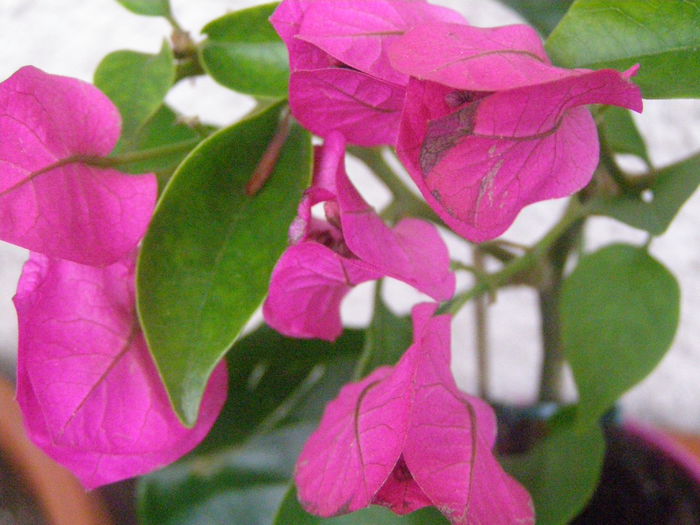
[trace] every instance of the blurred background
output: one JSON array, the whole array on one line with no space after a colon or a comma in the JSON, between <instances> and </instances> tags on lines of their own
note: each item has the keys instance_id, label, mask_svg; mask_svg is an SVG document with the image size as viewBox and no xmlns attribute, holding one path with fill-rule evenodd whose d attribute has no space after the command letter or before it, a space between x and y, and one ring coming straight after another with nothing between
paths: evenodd
<instances>
[{"instance_id":1,"label":"blurred background","mask_svg":"<svg viewBox=\"0 0 700 525\"><path fill-rule=\"evenodd\" d=\"M0 7L0 81L24 65L32 64L50 73L76 77L89 81L98 63L107 53L121 48L156 53L171 30L164 20L133 15L113 0L2 0ZM656 371L623 399L623 407L630 416L681 430L700 432L700 278L700 193L695 194L666 234L652 242L652 252L677 275L683 291L682 321L672 349ZM513 402L529 402L536 394L540 355L536 298L529 290L513 288L500 291L491 310L491 390L496 399ZM636 117L649 146L651 158L655 166L662 167L700 150L700 101L676 100L668 101L645 101L645 113ZM252 101L215 84L209 77L183 81L168 95L168 102L186 116L199 116L203 121L221 125L230 124L254 106ZM0 364L11 370L16 359L16 318L11 301L26 251L0 242ZM203 25L224 13L260 3L253 0L170 0L176 17L196 40ZM472 315L468 308L454 321L454 367L460 386L472 391L476 380ZM504 238L523 243L534 241L558 218L563 202L552 201L532 206L524 211ZM480 26L504 25L521 21L517 15L494 0L443 0L435 2L461 10L472 24ZM645 234L607 219L593 219L587 231L588 246L591 250L617 240L644 242ZM344 303L343 314L348 323L358 325L368 321L371 285L358 287ZM389 193L351 161L348 170L369 202L380 208L385 203ZM392 308L405 314L421 297L402 284L393 282L386 287ZM446 233L455 258L470 260L470 248ZM620 159L629 170L639 169L632 159Z\"/></svg>"}]
</instances>

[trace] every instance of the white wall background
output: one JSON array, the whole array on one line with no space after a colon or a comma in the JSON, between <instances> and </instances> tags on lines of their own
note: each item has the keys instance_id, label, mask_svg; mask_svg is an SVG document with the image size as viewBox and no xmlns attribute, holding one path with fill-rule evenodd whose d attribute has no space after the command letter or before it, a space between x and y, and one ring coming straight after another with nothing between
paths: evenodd
<instances>
[{"instance_id":1,"label":"white wall background","mask_svg":"<svg viewBox=\"0 0 700 525\"><path fill-rule=\"evenodd\" d=\"M0 0L0 81L22 66L30 63L49 72L90 80L99 60L110 51L126 48L155 53L170 29L164 20L133 15L112 0ZM628 412L636 417L683 429L700 431L700 279L700 194L696 194L667 233L652 244L653 251L679 278L683 290L682 323L671 351L653 374L624 398L623 403ZM539 359L538 348L539 340L535 298L526 290L501 290L491 315L492 377L492 390L497 398L513 401L529 401L535 394ZM675 100L671 101L648 101L639 123L649 142L652 159L657 166L663 166L700 149L700 101ZM198 115L205 120L220 124L230 123L252 106L249 101L205 79L182 82L169 96L169 102L186 115ZM16 321L11 299L25 254L23 250L0 242L0 357L13 360L16 353ZM195 37L206 22L227 12L259 3L254 0L171 0L177 18ZM470 312L465 311L454 323L455 369L460 382L467 390L474 386L473 332ZM547 202L528 208L504 237L522 242L536 239L557 218L561 202ZM483 26L517 23L518 17L492 0L443 0L439 2L461 10L473 24ZM640 241L645 237L641 233L605 219L595 219L589 228L591 248L614 240ZM343 312L352 323L366 319L368 286L361 286L349 297ZM351 165L351 176L364 183L363 191L371 202L382 203L382 188L368 181ZM389 288L401 295L391 303L406 313L417 296L398 283ZM469 250L452 242L459 257L468 257Z\"/></svg>"}]
</instances>

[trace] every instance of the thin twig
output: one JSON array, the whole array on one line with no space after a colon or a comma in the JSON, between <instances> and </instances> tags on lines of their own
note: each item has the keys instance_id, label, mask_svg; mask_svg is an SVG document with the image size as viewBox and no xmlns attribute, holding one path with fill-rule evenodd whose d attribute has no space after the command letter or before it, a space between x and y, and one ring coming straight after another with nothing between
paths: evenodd
<instances>
[{"instance_id":1,"label":"thin twig","mask_svg":"<svg viewBox=\"0 0 700 525\"><path fill-rule=\"evenodd\" d=\"M547 401L562 402L563 371L566 361L561 332L560 301L566 263L571 255L572 251L578 244L583 231L584 219L580 218L572 223L549 249L545 260L547 264L547 271L543 286L538 293L541 325L543 356L541 370L539 397L540 401Z\"/></svg>"},{"instance_id":2,"label":"thin twig","mask_svg":"<svg viewBox=\"0 0 700 525\"><path fill-rule=\"evenodd\" d=\"M477 387L478 396L487 401L490 399L490 373L489 354L487 297L482 295L474 299L475 334L478 384ZM473 251L475 268L481 273L485 273L483 254L476 246Z\"/></svg>"},{"instance_id":3,"label":"thin twig","mask_svg":"<svg viewBox=\"0 0 700 525\"><path fill-rule=\"evenodd\" d=\"M515 276L531 268L540 262L541 258L553 243L575 222L586 216L589 212L589 207L580 203L576 199L572 199L563 218L548 231L545 236L521 256L504 265L501 270L487 275L481 279L470 289L456 296L441 307L438 313L446 313L455 314L472 299L510 283Z\"/></svg>"}]
</instances>

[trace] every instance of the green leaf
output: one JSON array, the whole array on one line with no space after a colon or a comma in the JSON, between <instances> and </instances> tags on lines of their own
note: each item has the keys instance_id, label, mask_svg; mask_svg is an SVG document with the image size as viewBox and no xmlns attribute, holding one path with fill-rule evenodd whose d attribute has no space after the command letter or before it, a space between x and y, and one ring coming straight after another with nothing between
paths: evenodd
<instances>
[{"instance_id":1,"label":"green leaf","mask_svg":"<svg viewBox=\"0 0 700 525\"><path fill-rule=\"evenodd\" d=\"M450 523L434 508L425 508L405 516L399 516L382 507L374 506L345 515L333 518L322 518L306 513L298 502L295 489L292 485L288 491L279 509L273 524L278 525L366 525L443 525Z\"/></svg>"},{"instance_id":2,"label":"green leaf","mask_svg":"<svg viewBox=\"0 0 700 525\"><path fill-rule=\"evenodd\" d=\"M640 158L649 166L651 165L647 150L646 145L633 119L630 111L624 108L613 106L606 107L604 120L600 127L607 144L613 152L635 155Z\"/></svg>"},{"instance_id":3,"label":"green leaf","mask_svg":"<svg viewBox=\"0 0 700 525\"><path fill-rule=\"evenodd\" d=\"M268 19L278 4L274 3L259 6L231 13L211 22L202 30L208 37L201 47L201 60L205 69L216 81L229 88L244 93L264 97L286 97L288 89L289 67L286 47L269 22Z\"/></svg>"},{"instance_id":4,"label":"green leaf","mask_svg":"<svg viewBox=\"0 0 700 525\"><path fill-rule=\"evenodd\" d=\"M139 485L139 508L143 524L191 524L210 523L217 517L222 523L271 524L275 510L287 488L296 458L308 435L314 428L326 404L350 378L353 366L363 344L363 331L348 330L334 343L316 340L310 341L286 338L265 325L236 343L226 356L229 367L229 383L228 402L206 440L192 453L177 464L144 478Z\"/></svg>"},{"instance_id":5,"label":"green leaf","mask_svg":"<svg viewBox=\"0 0 700 525\"><path fill-rule=\"evenodd\" d=\"M681 208L695 191L700 183L700 153L655 172L654 181L650 186L649 191L641 193L628 193L613 197L601 198L592 203L592 212L609 216L635 227L646 231L654 235L660 235L665 232Z\"/></svg>"},{"instance_id":6,"label":"green leaf","mask_svg":"<svg viewBox=\"0 0 700 525\"><path fill-rule=\"evenodd\" d=\"M201 397L212 370L237 338L247 322L265 298L272 269L287 245L287 230L296 213L298 203L311 178L312 149L310 133L294 123L266 186L253 197L246 195L245 187L278 127L282 104L276 104L265 111L212 135L200 144L179 167L160 200L140 254L137 276L139 313L150 348L177 413L188 426L196 421Z\"/></svg>"},{"instance_id":7,"label":"green leaf","mask_svg":"<svg viewBox=\"0 0 700 525\"><path fill-rule=\"evenodd\" d=\"M156 112L162 104L165 96L174 83L175 75L175 66L172 51L168 43L164 42L159 55L154 55L124 50L111 53L104 58L98 66L94 76L95 85L109 97L118 108L122 117L122 141L130 141Z\"/></svg>"},{"instance_id":8,"label":"green leaf","mask_svg":"<svg viewBox=\"0 0 700 525\"><path fill-rule=\"evenodd\" d=\"M499 0L504 4L512 8L520 14L544 36L548 36L566 13L573 1L574 0Z\"/></svg>"},{"instance_id":9,"label":"green leaf","mask_svg":"<svg viewBox=\"0 0 700 525\"><path fill-rule=\"evenodd\" d=\"M579 430L576 427L573 413L566 411L553 423L551 433L526 453L503 458L502 463L505 469L522 483L530 493L534 502L538 525L564 525L569 523L585 506L597 487L602 469L605 452L605 442L602 431L598 425L594 424Z\"/></svg>"},{"instance_id":10,"label":"green leaf","mask_svg":"<svg viewBox=\"0 0 700 525\"><path fill-rule=\"evenodd\" d=\"M623 393L643 379L655 368L670 346L679 321L680 289L673 275L644 249L629 245L615 244L583 257L574 271L564 282L561 301L562 338L566 356L572 368L580 396L578 418L583 426L595 423L616 401Z\"/></svg>"},{"instance_id":11,"label":"green leaf","mask_svg":"<svg viewBox=\"0 0 700 525\"><path fill-rule=\"evenodd\" d=\"M141 525L197 525L217 523L255 525L269 525L273 521L276 510L285 495L296 459L306 439L313 429L310 424L286 428L258 438L245 447L225 454L191 458L144 477L140 480L138 490L138 510Z\"/></svg>"},{"instance_id":12,"label":"green leaf","mask_svg":"<svg viewBox=\"0 0 700 525\"><path fill-rule=\"evenodd\" d=\"M160 16L167 17L171 16L171 10L169 0L116 0L127 9L137 14L149 16Z\"/></svg>"},{"instance_id":13,"label":"green leaf","mask_svg":"<svg viewBox=\"0 0 700 525\"><path fill-rule=\"evenodd\" d=\"M211 432L195 452L199 455L241 445L254 434L269 431L281 425L320 419L321 414L329 400L336 396L341 386L350 380L354 362L358 357L364 341L364 333L358 330L346 330L335 343L318 340L303 340L284 337L267 326L263 326L237 342L227 354L229 373L229 399Z\"/></svg>"},{"instance_id":14,"label":"green leaf","mask_svg":"<svg viewBox=\"0 0 700 525\"><path fill-rule=\"evenodd\" d=\"M645 98L700 97L700 17L700 0L576 0L570 10L550 36L546 44L547 50L554 63L566 67L588 68L592 69L609 68L624 70L638 63L642 66L634 80L641 88Z\"/></svg>"},{"instance_id":15,"label":"green leaf","mask_svg":"<svg viewBox=\"0 0 700 525\"><path fill-rule=\"evenodd\" d=\"M380 366L395 364L412 343L412 336L413 326L410 316L399 317L390 311L379 297L375 302L375 306L372 321L366 332L365 346L355 374L356 378L361 378Z\"/></svg>"}]
</instances>

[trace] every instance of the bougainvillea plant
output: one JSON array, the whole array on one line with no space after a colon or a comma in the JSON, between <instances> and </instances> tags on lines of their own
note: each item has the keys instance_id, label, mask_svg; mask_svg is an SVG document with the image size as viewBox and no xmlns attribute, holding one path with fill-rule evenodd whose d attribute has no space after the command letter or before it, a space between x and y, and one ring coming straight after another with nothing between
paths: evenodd
<instances>
[{"instance_id":1,"label":"bougainvillea plant","mask_svg":"<svg viewBox=\"0 0 700 525\"><path fill-rule=\"evenodd\" d=\"M457 11L420 0L286 0L230 13L205 25L201 42L180 28L167 0L117 0L135 14L164 17L173 27L172 36L155 55L120 50L105 57L95 73L94 85L25 66L0 85L0 239L31 250L14 299L19 319L18 398L31 439L90 489L139 476L139 516L145 524L206 523L214 515L229 523L319 524L338 516L337 523L567 524L586 504L599 478L604 448L601 420L624 392L648 375L670 347L679 317L679 289L674 278L648 251L651 240L664 232L698 183L699 154L660 169L650 165L643 140L629 111L642 112L643 98L698 97L697 50L700 24L700 1L591 0L551 2L506 1L534 26L475 27ZM485 298L510 285L529 285L540 298L544 338L540 401L561 403L563 366L570 365L578 392L578 402L556 408L531 443L514 452L498 445L497 422L504 417L486 391L468 393L459 388L451 371L453 315L473 304L485 315ZM258 102L248 116L222 129L181 117L163 101L176 82L201 74ZM566 212L530 246L501 239L525 206L553 198L568 198ZM616 243L590 253L583 246L586 220L602 214L649 233L645 245ZM365 329L344 328L341 303L355 285L376 281L371 321ZM392 202L378 210L346 164L348 156L363 163L391 192ZM405 317L385 305L384 278L395 279L423 294ZM456 259L444 240L449 229L473 252L473 265ZM631 175L619 166L619 154L634 154L647 164L647 173ZM662 36L654 28L660 24L680 30ZM260 310L265 322L250 322Z\"/></svg>"}]
</instances>

